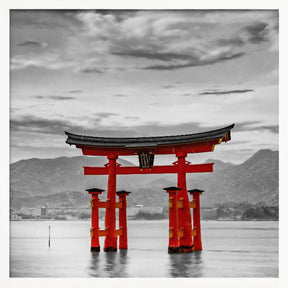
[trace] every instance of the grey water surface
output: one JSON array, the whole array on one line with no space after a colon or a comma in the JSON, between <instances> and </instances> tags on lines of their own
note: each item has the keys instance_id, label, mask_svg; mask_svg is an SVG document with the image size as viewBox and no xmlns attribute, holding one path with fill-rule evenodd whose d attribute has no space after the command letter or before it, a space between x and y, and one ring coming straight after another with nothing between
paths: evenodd
<instances>
[{"instance_id":1,"label":"grey water surface","mask_svg":"<svg viewBox=\"0 0 288 288\"><path fill-rule=\"evenodd\" d=\"M123 277L127 278L138 277L255 277L278 277L278 222L274 221L202 221L202 235L203 251L184 254L168 254L168 220L144 220L134 221L130 220L128 224L128 251L103 252L103 238L101 238L101 253L90 253L90 221L10 221L10 277ZM50 225L51 243L50 248L48 244L49 227ZM99 225L103 228L103 222Z\"/></svg>"}]
</instances>

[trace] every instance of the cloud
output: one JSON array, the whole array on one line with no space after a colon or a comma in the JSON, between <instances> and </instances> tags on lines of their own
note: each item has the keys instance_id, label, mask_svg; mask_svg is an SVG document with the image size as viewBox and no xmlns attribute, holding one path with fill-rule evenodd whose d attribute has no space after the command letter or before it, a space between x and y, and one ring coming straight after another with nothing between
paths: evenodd
<instances>
[{"instance_id":1,"label":"cloud","mask_svg":"<svg viewBox=\"0 0 288 288\"><path fill-rule=\"evenodd\" d=\"M81 68L80 67L79 72L87 74L85 73L89 74L92 73L101 74L105 72L105 70L103 70L100 68L93 67L90 67L86 68Z\"/></svg>"},{"instance_id":2,"label":"cloud","mask_svg":"<svg viewBox=\"0 0 288 288\"><path fill-rule=\"evenodd\" d=\"M247 54L249 50L246 46L249 44L258 44L269 39L273 25L269 25L269 21L273 23L277 22L277 17L271 13L261 13L261 11L248 11L230 12L232 11L206 11L140 11L118 22L114 14L102 16L92 14L79 16L84 21L89 35L96 33L105 40L109 39L110 41L107 46L107 51L113 55L123 56L132 59L145 59L151 63L137 68L149 70L172 70L197 66L209 65L242 57ZM136 31L135 27L142 27ZM235 20L238 16L240 20Z\"/></svg>"},{"instance_id":3,"label":"cloud","mask_svg":"<svg viewBox=\"0 0 288 288\"><path fill-rule=\"evenodd\" d=\"M138 120L141 118L137 117L131 116L126 116L125 119L134 120Z\"/></svg>"},{"instance_id":4,"label":"cloud","mask_svg":"<svg viewBox=\"0 0 288 288\"><path fill-rule=\"evenodd\" d=\"M266 41L269 41L271 37L271 33L275 30L274 27L269 27L269 23L267 22L257 22L255 23L251 23L250 25L242 27L236 34L235 36L227 37L218 39L217 42L220 46L225 46L229 45L236 46L243 46L246 44L259 44Z\"/></svg>"},{"instance_id":5,"label":"cloud","mask_svg":"<svg viewBox=\"0 0 288 288\"><path fill-rule=\"evenodd\" d=\"M41 30L40 33L44 30L51 29L66 29L72 26L75 22L74 18L75 10L30 10L26 9L20 10L16 10L12 9L10 13L10 18L11 26L19 28L25 26L30 28L30 27L34 30Z\"/></svg>"},{"instance_id":6,"label":"cloud","mask_svg":"<svg viewBox=\"0 0 288 288\"><path fill-rule=\"evenodd\" d=\"M43 134L53 134L57 135L62 134L65 129L71 129L71 125L72 124L67 121L54 119L48 119L36 117L29 115L25 115L27 116L20 117L16 119L11 118L10 122L10 126L11 132L33 132Z\"/></svg>"},{"instance_id":7,"label":"cloud","mask_svg":"<svg viewBox=\"0 0 288 288\"><path fill-rule=\"evenodd\" d=\"M186 96L184 97L190 96L188 97L196 96L197 96L197 95L190 93L185 93L180 95L181 96Z\"/></svg>"},{"instance_id":8,"label":"cloud","mask_svg":"<svg viewBox=\"0 0 288 288\"><path fill-rule=\"evenodd\" d=\"M252 130L256 127L262 124L262 122L260 121L246 121L242 122L238 122L235 126L234 128L235 130L236 131L248 131Z\"/></svg>"},{"instance_id":9,"label":"cloud","mask_svg":"<svg viewBox=\"0 0 288 288\"><path fill-rule=\"evenodd\" d=\"M278 134L279 132L279 125L264 125L262 121L246 121L244 122L240 122L235 125L235 131L239 132L248 131L268 131L274 134Z\"/></svg>"},{"instance_id":10,"label":"cloud","mask_svg":"<svg viewBox=\"0 0 288 288\"><path fill-rule=\"evenodd\" d=\"M164 89L170 89L176 87L173 85L165 85L161 87Z\"/></svg>"},{"instance_id":11,"label":"cloud","mask_svg":"<svg viewBox=\"0 0 288 288\"><path fill-rule=\"evenodd\" d=\"M234 37L226 38L221 38L217 40L216 41L217 45L222 46L242 46L246 43L238 36Z\"/></svg>"},{"instance_id":12,"label":"cloud","mask_svg":"<svg viewBox=\"0 0 288 288\"><path fill-rule=\"evenodd\" d=\"M38 14L34 11L22 15L18 10L17 18L12 16L12 24L16 22L28 27L35 23L49 25L55 23L61 27L61 33L50 50L40 55L25 55L20 53L11 57L11 69L22 69L32 65L49 69L59 69L72 68L72 71L86 74L99 74L127 70L172 70L198 66L210 65L243 57L251 52L254 45L258 45L264 42L275 42L275 37L277 30L278 15L276 11L259 11L183 10L151 10L129 11L121 10L111 11L84 10L80 11L58 11ZM33 41L26 41L25 47L39 47L40 43Z\"/></svg>"},{"instance_id":13,"label":"cloud","mask_svg":"<svg viewBox=\"0 0 288 288\"><path fill-rule=\"evenodd\" d=\"M174 125L163 125L158 122L150 122L140 125L131 126L107 127L101 126L101 120L94 119L94 122L90 121L90 127L86 124L81 125L77 119L70 120L62 119L46 119L29 115L22 117L11 119L11 141L10 141L12 157L21 159L27 154L27 158L36 157L47 158L48 154L54 157L64 155L70 151L68 145L65 144L66 137L64 131L82 135L104 137L128 137L178 135L182 135L208 131L227 126L233 123L224 123L220 126L207 126L203 127L200 122L190 122ZM265 139L264 143L261 139L260 143L252 143L253 135L250 131L259 131L264 132L268 130L277 132L277 125L263 125L260 120L247 122L236 123L235 127L232 131L232 137L233 141L226 147L226 145L222 148L213 152L214 158L219 152L225 159L231 155L235 158L235 153L240 153L239 158L243 162L243 154L246 146L257 151L262 144L267 148L272 146L277 149L279 147L271 142L271 137L276 138L273 134L267 137L267 134L261 134ZM58 147L64 150L57 152ZM224 153L222 149L226 151L224 157L222 154ZM25 149L30 151L25 154ZM130 120L136 120L133 116ZM227 153L231 147L231 153ZM195 153L193 159L197 158ZM243 131L244 134L238 133ZM138 123L134 121L130 123Z\"/></svg>"},{"instance_id":14,"label":"cloud","mask_svg":"<svg viewBox=\"0 0 288 288\"><path fill-rule=\"evenodd\" d=\"M44 43L43 41L43 43L35 41L27 41L29 40L22 42L17 45L18 46L22 47L37 48L42 48L47 46L47 43Z\"/></svg>"},{"instance_id":15,"label":"cloud","mask_svg":"<svg viewBox=\"0 0 288 288\"><path fill-rule=\"evenodd\" d=\"M116 113L106 112L99 112L101 113L96 113L95 116L102 118L108 118L112 116L118 116L120 115Z\"/></svg>"},{"instance_id":16,"label":"cloud","mask_svg":"<svg viewBox=\"0 0 288 288\"><path fill-rule=\"evenodd\" d=\"M33 97L36 97L34 98L41 99L46 99L57 100L62 101L67 100L71 100L75 99L75 97L67 96L58 96L54 95L48 96L37 95Z\"/></svg>"},{"instance_id":17,"label":"cloud","mask_svg":"<svg viewBox=\"0 0 288 288\"><path fill-rule=\"evenodd\" d=\"M168 52L158 52L154 49L158 49L155 44L155 47L151 47L150 49L146 48L140 48L136 49L132 47L121 52L116 51L112 51L112 54L115 55L122 56L126 56L134 58L145 58L151 60L172 61L176 59L183 60L187 60L191 58L191 55L185 55L176 53Z\"/></svg>"},{"instance_id":18,"label":"cloud","mask_svg":"<svg viewBox=\"0 0 288 288\"><path fill-rule=\"evenodd\" d=\"M26 139L30 134L34 135L35 139L42 137L41 135L47 135L47 134L57 137L60 135L63 136L65 131L67 131L78 134L102 136L113 135L121 135L122 131L117 128L111 127L103 127L100 125L101 121L101 117L97 116L89 119L88 123L81 125L79 119L68 120L64 119L50 119L32 116L33 115L25 115L25 116L10 118L10 127L11 133L21 133L23 138ZM53 139L51 139L51 143L53 143Z\"/></svg>"},{"instance_id":19,"label":"cloud","mask_svg":"<svg viewBox=\"0 0 288 288\"><path fill-rule=\"evenodd\" d=\"M268 126L262 126L263 130L268 130L273 133L278 134L279 134L279 125L272 125Z\"/></svg>"},{"instance_id":20,"label":"cloud","mask_svg":"<svg viewBox=\"0 0 288 288\"><path fill-rule=\"evenodd\" d=\"M50 99L63 101L64 100L70 100L75 99L75 97L63 96L49 96L51 97L47 97Z\"/></svg>"},{"instance_id":21,"label":"cloud","mask_svg":"<svg viewBox=\"0 0 288 288\"><path fill-rule=\"evenodd\" d=\"M101 125L101 119L113 116L117 116L117 114L111 113L101 113L97 113L94 118L89 119L89 125L87 124L80 125L78 119L69 120L63 119L49 119L27 115L19 117L10 118L10 129L12 133L18 132L19 133L23 133L23 137L26 138L25 133L35 133L35 137L40 137L41 134L64 135L64 130L73 133L93 136L122 137L156 136L167 135L175 135L195 133L212 130L220 127L218 126L204 127L198 122L192 122L173 125L164 125L158 122L148 122L140 125L130 126L121 125L110 127ZM137 117L128 116L129 119L136 120Z\"/></svg>"},{"instance_id":22,"label":"cloud","mask_svg":"<svg viewBox=\"0 0 288 288\"><path fill-rule=\"evenodd\" d=\"M12 114L16 112L17 111L22 110L19 108L11 108L10 106L10 113L12 113Z\"/></svg>"},{"instance_id":23,"label":"cloud","mask_svg":"<svg viewBox=\"0 0 288 288\"><path fill-rule=\"evenodd\" d=\"M50 119L32 116L33 115L27 115L15 118L11 117L10 122L10 127L11 133L21 133L23 138L27 138L26 134L32 133L36 135L34 136L37 138L44 134L50 134L55 136L64 135L64 131L67 131L78 134L102 136L120 136L124 133L131 135L135 133L133 128L127 127L105 127L100 124L102 119L112 116L112 114L116 116L118 114L110 113L100 113L94 116L97 116L89 119L88 124L79 125L79 119L68 120L64 119ZM52 144L53 140L52 138L51 142Z\"/></svg>"},{"instance_id":24,"label":"cloud","mask_svg":"<svg viewBox=\"0 0 288 288\"><path fill-rule=\"evenodd\" d=\"M200 66L209 65L217 63L221 63L221 62L238 58L243 56L244 54L245 53L240 53L230 54L230 52L226 53L228 54L222 53L222 55L218 55L206 58L205 60L201 60L200 58L195 58L190 61L183 62L173 63L166 63L163 65L154 65L148 66L143 69L148 70L174 70L182 68L186 68ZM192 55L191 58L193 58Z\"/></svg>"},{"instance_id":25,"label":"cloud","mask_svg":"<svg viewBox=\"0 0 288 288\"><path fill-rule=\"evenodd\" d=\"M115 94L112 96L117 97L127 97L129 95L123 94Z\"/></svg>"},{"instance_id":26,"label":"cloud","mask_svg":"<svg viewBox=\"0 0 288 288\"><path fill-rule=\"evenodd\" d=\"M214 90L202 92L197 95L220 95L235 94L246 93L255 91L252 89L240 89L238 90L228 90L224 91Z\"/></svg>"},{"instance_id":27,"label":"cloud","mask_svg":"<svg viewBox=\"0 0 288 288\"><path fill-rule=\"evenodd\" d=\"M50 53L52 52L48 52L43 54L39 55L31 53L26 55L24 55L18 54L11 57L10 62L10 68L13 70L24 69L28 67L40 67L46 69L56 70L61 69L74 67L76 62L72 60L67 61L60 53L58 55L56 52Z\"/></svg>"},{"instance_id":28,"label":"cloud","mask_svg":"<svg viewBox=\"0 0 288 288\"><path fill-rule=\"evenodd\" d=\"M85 91L83 90L70 90L68 91L67 92L67 93L74 94L82 93Z\"/></svg>"},{"instance_id":29,"label":"cloud","mask_svg":"<svg viewBox=\"0 0 288 288\"><path fill-rule=\"evenodd\" d=\"M269 39L269 24L265 22L260 22L247 26L242 29L244 35L243 39L247 37L247 41L251 42L252 43L258 44L262 42L270 40Z\"/></svg>"}]
</instances>

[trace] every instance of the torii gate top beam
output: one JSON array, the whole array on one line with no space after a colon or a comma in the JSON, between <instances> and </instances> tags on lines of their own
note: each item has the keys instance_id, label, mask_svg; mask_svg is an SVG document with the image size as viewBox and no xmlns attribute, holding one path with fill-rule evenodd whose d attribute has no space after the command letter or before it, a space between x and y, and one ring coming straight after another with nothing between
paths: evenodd
<instances>
[{"instance_id":1,"label":"torii gate top beam","mask_svg":"<svg viewBox=\"0 0 288 288\"><path fill-rule=\"evenodd\" d=\"M118 155L134 155L139 153L164 154L189 153L196 153L213 151L215 145L219 144L223 141L228 142L231 138L230 131L234 126L234 124L220 129L204 132L191 134L167 136L147 137L129 137L125 138L121 137L97 137L73 134L65 131L65 133L68 137L66 143L70 145L74 145L78 148L82 149L83 154L86 155L102 156L111 154Z\"/></svg>"}]
</instances>

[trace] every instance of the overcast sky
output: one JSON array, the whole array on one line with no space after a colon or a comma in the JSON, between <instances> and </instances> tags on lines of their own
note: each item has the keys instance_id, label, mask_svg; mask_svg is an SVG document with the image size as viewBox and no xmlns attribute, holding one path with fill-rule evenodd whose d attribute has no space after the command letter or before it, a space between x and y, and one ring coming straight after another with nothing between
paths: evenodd
<instances>
[{"instance_id":1,"label":"overcast sky","mask_svg":"<svg viewBox=\"0 0 288 288\"><path fill-rule=\"evenodd\" d=\"M260 149L278 150L278 14L276 10L224 11L214 10L144 11L99 10L73 11L47 11L12 10L10 16L11 86L10 101L11 162L29 158L49 158L81 155L80 149L66 145L64 131L94 136L105 136L126 137L187 134L219 128L235 123L230 142L216 146L214 152L191 156L191 160L220 159L225 162L241 163Z\"/></svg>"}]
</instances>

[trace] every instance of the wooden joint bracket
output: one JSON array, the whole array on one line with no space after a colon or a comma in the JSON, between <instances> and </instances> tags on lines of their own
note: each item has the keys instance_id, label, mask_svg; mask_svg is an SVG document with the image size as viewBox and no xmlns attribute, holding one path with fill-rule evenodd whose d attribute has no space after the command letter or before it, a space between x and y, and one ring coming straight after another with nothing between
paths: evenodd
<instances>
[{"instance_id":1,"label":"wooden joint bracket","mask_svg":"<svg viewBox=\"0 0 288 288\"><path fill-rule=\"evenodd\" d=\"M108 229L104 229L106 230L99 230L99 237L106 236L107 236L108 232Z\"/></svg>"},{"instance_id":2,"label":"wooden joint bracket","mask_svg":"<svg viewBox=\"0 0 288 288\"><path fill-rule=\"evenodd\" d=\"M174 229L175 228L171 227L169 229L169 238L173 238L174 234L173 231L174 233Z\"/></svg>"},{"instance_id":3,"label":"wooden joint bracket","mask_svg":"<svg viewBox=\"0 0 288 288\"><path fill-rule=\"evenodd\" d=\"M123 203L121 202L116 202L115 204L115 208L123 208Z\"/></svg>"},{"instance_id":4,"label":"wooden joint bracket","mask_svg":"<svg viewBox=\"0 0 288 288\"><path fill-rule=\"evenodd\" d=\"M183 206L183 200L185 199L181 198L177 201L177 208L181 208L182 210Z\"/></svg>"},{"instance_id":5,"label":"wooden joint bracket","mask_svg":"<svg viewBox=\"0 0 288 288\"><path fill-rule=\"evenodd\" d=\"M109 208L110 206L110 201L105 201L107 202L99 202L99 208Z\"/></svg>"},{"instance_id":6,"label":"wooden joint bracket","mask_svg":"<svg viewBox=\"0 0 288 288\"><path fill-rule=\"evenodd\" d=\"M120 228L116 230L116 235L118 236L122 236L123 234L123 227L118 227Z\"/></svg>"},{"instance_id":7,"label":"wooden joint bracket","mask_svg":"<svg viewBox=\"0 0 288 288\"><path fill-rule=\"evenodd\" d=\"M192 232L192 236L197 236L197 229L193 229Z\"/></svg>"},{"instance_id":8,"label":"wooden joint bracket","mask_svg":"<svg viewBox=\"0 0 288 288\"><path fill-rule=\"evenodd\" d=\"M194 201L189 201L189 208L193 208L191 209L196 208L196 202Z\"/></svg>"},{"instance_id":9,"label":"wooden joint bracket","mask_svg":"<svg viewBox=\"0 0 288 288\"><path fill-rule=\"evenodd\" d=\"M178 237L183 238L184 238L184 228L180 228L178 231Z\"/></svg>"}]
</instances>

